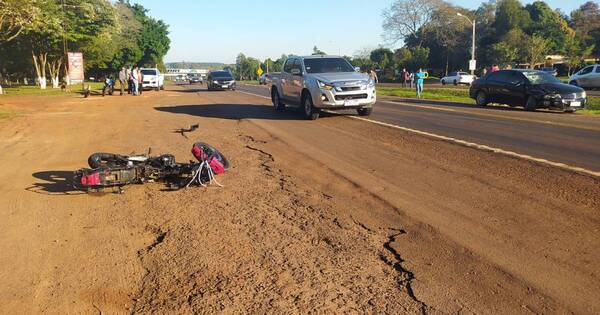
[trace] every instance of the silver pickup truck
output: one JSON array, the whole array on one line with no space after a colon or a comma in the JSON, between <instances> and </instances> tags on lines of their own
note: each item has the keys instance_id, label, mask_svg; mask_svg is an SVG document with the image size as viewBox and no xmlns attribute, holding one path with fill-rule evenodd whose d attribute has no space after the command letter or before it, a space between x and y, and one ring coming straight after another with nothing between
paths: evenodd
<instances>
[{"instance_id":1,"label":"silver pickup truck","mask_svg":"<svg viewBox=\"0 0 600 315\"><path fill-rule=\"evenodd\" d=\"M280 110L285 109L286 105L293 107L301 107L306 118L312 120L318 119L321 109L335 110L350 109L356 109L359 115L364 116L370 115L376 99L375 83L368 75L357 72L349 62L338 56L318 56L291 57L286 60L282 71L279 75L272 77L271 96L275 109Z\"/></svg>"}]
</instances>

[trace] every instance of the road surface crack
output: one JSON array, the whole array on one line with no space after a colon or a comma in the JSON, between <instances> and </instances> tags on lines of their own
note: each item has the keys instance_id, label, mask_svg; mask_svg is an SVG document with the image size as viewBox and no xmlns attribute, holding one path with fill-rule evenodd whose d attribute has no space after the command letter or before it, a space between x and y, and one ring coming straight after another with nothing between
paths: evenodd
<instances>
[{"instance_id":1,"label":"road surface crack","mask_svg":"<svg viewBox=\"0 0 600 315\"><path fill-rule=\"evenodd\" d=\"M152 226L147 226L146 229L154 234L155 236L154 240L149 245L142 249L138 251L138 258L140 261L141 265L145 272L141 280L141 284L137 294L133 299L133 304L131 310L131 314L138 312L138 303L146 293L148 287L155 291L156 289L148 285L152 280L148 278L152 275L150 269L145 261L148 254L154 251L157 246L164 242L167 235L169 231L163 231L160 227Z\"/></svg>"},{"instance_id":2,"label":"road surface crack","mask_svg":"<svg viewBox=\"0 0 600 315\"><path fill-rule=\"evenodd\" d=\"M391 259L384 254L380 254L380 259L387 265L393 268L398 273L400 277L398 281L399 285L405 288L410 298L420 305L422 315L423 314L428 314L428 306L422 301L417 298L412 288L412 282L415 278L413 272L403 267L402 264L405 260L401 257L400 253L391 246L400 235L406 234L406 231L402 229L398 230L394 229L396 232L388 236L387 241L383 245L384 249L391 255L393 259Z\"/></svg>"}]
</instances>

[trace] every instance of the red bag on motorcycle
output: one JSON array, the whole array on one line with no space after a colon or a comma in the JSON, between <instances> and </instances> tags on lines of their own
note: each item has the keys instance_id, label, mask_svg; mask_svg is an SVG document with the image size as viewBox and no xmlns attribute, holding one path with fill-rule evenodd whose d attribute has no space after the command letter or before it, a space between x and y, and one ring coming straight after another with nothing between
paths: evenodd
<instances>
[{"instance_id":1,"label":"red bag on motorcycle","mask_svg":"<svg viewBox=\"0 0 600 315\"><path fill-rule=\"evenodd\" d=\"M193 145L192 153L197 160L201 162L207 162L215 174L221 174L225 172L229 167L229 163L227 159L215 148L205 143L198 142Z\"/></svg>"}]
</instances>

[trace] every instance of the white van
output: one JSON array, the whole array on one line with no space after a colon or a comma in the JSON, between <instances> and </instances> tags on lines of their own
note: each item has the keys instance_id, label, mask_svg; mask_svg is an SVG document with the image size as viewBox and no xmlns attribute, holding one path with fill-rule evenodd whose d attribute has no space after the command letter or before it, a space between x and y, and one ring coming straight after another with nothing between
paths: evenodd
<instances>
[{"instance_id":1,"label":"white van","mask_svg":"<svg viewBox=\"0 0 600 315\"><path fill-rule=\"evenodd\" d=\"M164 75L160 73L160 70L156 68L140 68L143 75L143 89L153 89L157 91L164 89Z\"/></svg>"}]
</instances>

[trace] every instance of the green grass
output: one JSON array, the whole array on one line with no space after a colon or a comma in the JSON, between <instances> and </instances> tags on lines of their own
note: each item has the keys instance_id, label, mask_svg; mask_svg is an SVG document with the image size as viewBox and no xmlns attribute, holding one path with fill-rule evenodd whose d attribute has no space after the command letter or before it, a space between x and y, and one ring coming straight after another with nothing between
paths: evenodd
<instances>
[{"instance_id":1,"label":"green grass","mask_svg":"<svg viewBox=\"0 0 600 315\"><path fill-rule=\"evenodd\" d=\"M588 102L587 107L585 110L577 111L584 114L587 114L600 115L600 97L596 97L588 96Z\"/></svg>"},{"instance_id":2,"label":"green grass","mask_svg":"<svg viewBox=\"0 0 600 315\"><path fill-rule=\"evenodd\" d=\"M50 86L43 90L36 86L3 87L4 93L0 97L5 96L60 96L76 94L81 94L82 90L82 84L76 84L69 86L70 92L63 92L60 88L54 89ZM85 84L90 86L92 93L101 93L103 85L103 82L86 82Z\"/></svg>"},{"instance_id":3,"label":"green grass","mask_svg":"<svg viewBox=\"0 0 600 315\"><path fill-rule=\"evenodd\" d=\"M464 89L440 88L429 88L428 89L426 85L422 94L422 98L432 100L440 100L453 102L466 103L473 103L473 101L468 94L468 90ZM416 93L415 89L409 88L401 88L381 87L377 89L379 95L388 96L394 96L408 98L416 98Z\"/></svg>"}]
</instances>

